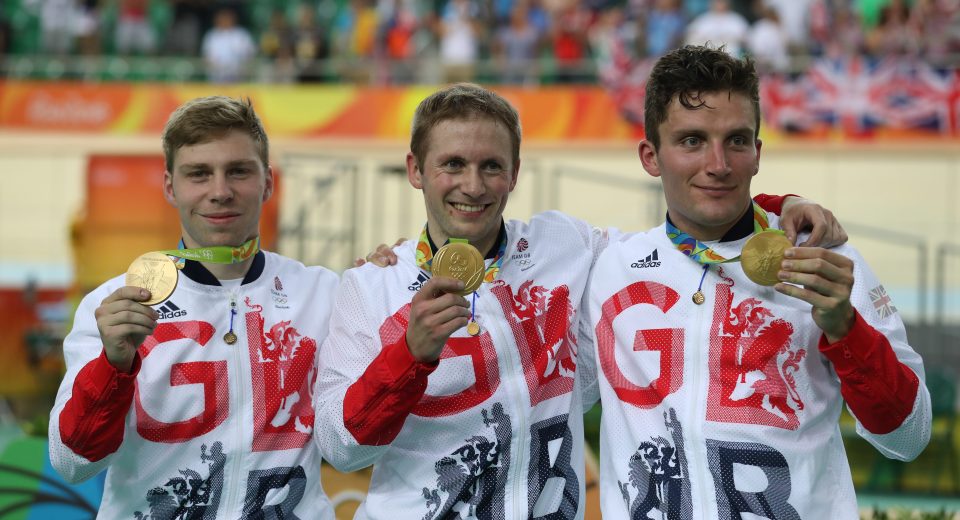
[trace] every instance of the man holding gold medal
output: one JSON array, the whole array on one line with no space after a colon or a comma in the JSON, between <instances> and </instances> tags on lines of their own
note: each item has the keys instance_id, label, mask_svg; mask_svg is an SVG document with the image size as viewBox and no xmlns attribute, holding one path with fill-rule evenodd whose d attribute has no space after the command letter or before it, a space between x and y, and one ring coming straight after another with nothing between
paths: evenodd
<instances>
[{"instance_id":1,"label":"man holding gold medal","mask_svg":"<svg viewBox=\"0 0 960 520\"><path fill-rule=\"evenodd\" d=\"M751 201L750 184L760 165L758 77L752 63L708 47L688 46L664 55L653 68L646 89L646 139L638 147L644 170L661 179L668 210L665 224L649 231L611 241L594 265L586 303L596 348L582 357L581 372L586 404L602 399L600 493L604 518L714 518L839 519L858 519L857 502L838 424L843 400L857 421L856 431L887 457L910 461L924 449L930 436L931 411L921 358L908 346L904 326L879 281L853 247L795 247L774 229L781 220ZM658 258L658 265L635 267L636 259L652 254Z\"/></svg>"},{"instance_id":2,"label":"man holding gold medal","mask_svg":"<svg viewBox=\"0 0 960 520\"><path fill-rule=\"evenodd\" d=\"M77 310L74 326L64 343L67 370L52 411L49 432L51 463L66 480L77 483L108 469L100 518L334 518L333 510L320 485L320 456L313 441L312 385L317 371L317 350L326 335L338 275L321 267L306 267L297 261L259 249L259 220L263 204L273 193L273 174L269 164L267 136L249 101L217 96L192 100L173 112L162 134L167 169L163 185L164 196L179 212L183 238L178 249L147 253L134 261L126 275L112 279L86 296ZM177 312L159 313L151 307L161 303Z\"/></svg>"},{"instance_id":3,"label":"man holding gold medal","mask_svg":"<svg viewBox=\"0 0 960 520\"><path fill-rule=\"evenodd\" d=\"M590 266L608 241L607 233L557 211L536 215L528 222L504 221L502 213L517 181L521 132L517 112L501 97L476 85L460 84L440 90L423 100L415 112L407 170L410 184L423 192L428 221L419 238L399 245L388 269L369 265L344 272L328 338L321 351L321 371L317 385L317 438L325 459L344 472L374 465L370 490L355 518L481 519L582 518L584 514L583 406L577 377L578 350L583 348L579 308ZM815 207L806 217L830 231L834 223ZM802 208L795 213L797 225L804 220ZM766 198L778 210L780 199Z\"/></svg>"}]
</instances>

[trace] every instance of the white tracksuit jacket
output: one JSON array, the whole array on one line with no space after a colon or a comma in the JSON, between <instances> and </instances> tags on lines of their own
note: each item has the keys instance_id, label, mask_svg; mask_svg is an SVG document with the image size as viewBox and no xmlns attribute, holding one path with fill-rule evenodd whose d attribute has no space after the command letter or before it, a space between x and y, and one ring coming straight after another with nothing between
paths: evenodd
<instances>
[{"instance_id":1,"label":"white tracksuit jacket","mask_svg":"<svg viewBox=\"0 0 960 520\"><path fill-rule=\"evenodd\" d=\"M74 326L64 343L67 370L51 414L49 437L52 466L70 483L85 480L108 467L105 490L98 517L108 519L196 519L291 518L333 520L333 511L320 483L320 455L313 441L312 386L316 378L317 349L326 335L338 275L321 267L310 267L273 253L260 252L242 284L224 288L200 265L188 261L171 298L154 307L161 315L156 329L140 348L132 375L118 374L106 360L93 313L103 299L125 283L123 276L110 280L86 296L77 310ZM231 346L222 339L230 327L230 298L236 298L237 310L233 328L239 340Z\"/></svg>"},{"instance_id":2,"label":"white tracksuit jacket","mask_svg":"<svg viewBox=\"0 0 960 520\"><path fill-rule=\"evenodd\" d=\"M703 274L703 267L677 250L661 227L612 241L594 266L587 297L588 319L596 344L594 352L580 354L586 405L602 398L601 455L601 500L604 519L741 519L741 513L753 513L749 518L822 520L857 519L857 506L838 421L844 399L857 420L857 431L887 457L909 460L917 456L929 440L931 412L921 359L907 344L903 323L878 280L853 248L845 245L834 249L855 261L852 301L858 313L853 331L839 343L828 344L812 320L810 304L755 284L745 277L739 262L710 267L701 287L707 300L700 306L691 301ZM728 258L738 255L745 239L713 244L714 250ZM770 214L772 227L779 217Z\"/></svg>"},{"instance_id":3,"label":"white tracksuit jacket","mask_svg":"<svg viewBox=\"0 0 960 520\"><path fill-rule=\"evenodd\" d=\"M356 519L462 519L583 518L584 505L584 473L581 393L576 380L578 307L591 263L606 237L602 232L557 211L534 216L529 223L506 222L507 245L501 270L495 281L483 284L477 292L476 315L483 332L471 338L463 328L449 339L436 366L414 362L406 346L405 333L410 301L429 276L415 266L415 240L397 247L399 266L383 269L370 265L344 272L329 335L321 350L321 372L317 389L317 437L323 456L342 471L374 465L369 493L357 514Z\"/></svg>"}]
</instances>

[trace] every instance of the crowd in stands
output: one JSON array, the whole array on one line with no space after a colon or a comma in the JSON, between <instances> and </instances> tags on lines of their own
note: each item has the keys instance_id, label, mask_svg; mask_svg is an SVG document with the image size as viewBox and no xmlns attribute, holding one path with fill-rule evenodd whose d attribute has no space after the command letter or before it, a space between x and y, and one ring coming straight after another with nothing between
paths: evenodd
<instances>
[{"instance_id":1,"label":"crowd in stands","mask_svg":"<svg viewBox=\"0 0 960 520\"><path fill-rule=\"evenodd\" d=\"M514 84L561 83L595 81L597 66L619 55L634 59L655 58L684 43L724 44L730 53L753 55L764 71L794 72L812 57L859 55L874 57L903 56L947 67L960 63L960 0L251 0L6 0L0 14L0 56L46 56L193 57L209 81L226 82L249 80L281 82L351 81L363 83L432 83L468 80Z\"/></svg>"}]
</instances>

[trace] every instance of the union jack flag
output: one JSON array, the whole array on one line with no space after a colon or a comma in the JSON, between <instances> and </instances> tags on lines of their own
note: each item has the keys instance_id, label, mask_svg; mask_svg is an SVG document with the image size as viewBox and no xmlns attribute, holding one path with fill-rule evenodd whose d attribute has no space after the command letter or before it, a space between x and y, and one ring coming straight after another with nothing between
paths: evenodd
<instances>
[{"instance_id":1,"label":"union jack flag","mask_svg":"<svg viewBox=\"0 0 960 520\"><path fill-rule=\"evenodd\" d=\"M761 100L764 123L771 128L797 136L826 138L835 135L857 139L880 136L891 137L908 135L930 137L960 137L960 70L941 70L921 61L904 58L886 58L877 60L861 57L843 58L825 58L814 61L807 70L794 76L767 75L761 81ZM654 61L636 59L623 49L615 46L610 57L600 68L600 77L624 118L638 130L642 130L645 85Z\"/></svg>"},{"instance_id":2,"label":"union jack flag","mask_svg":"<svg viewBox=\"0 0 960 520\"><path fill-rule=\"evenodd\" d=\"M888 317L897 312L896 307L892 304L892 300L883 286L880 285L869 291L869 295L876 311L881 319Z\"/></svg>"}]
</instances>

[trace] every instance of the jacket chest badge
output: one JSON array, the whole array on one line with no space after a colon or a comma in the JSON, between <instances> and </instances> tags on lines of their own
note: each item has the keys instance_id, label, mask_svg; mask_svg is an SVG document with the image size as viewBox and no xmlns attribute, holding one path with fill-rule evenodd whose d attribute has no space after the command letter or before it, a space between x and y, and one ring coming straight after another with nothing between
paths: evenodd
<instances>
[{"instance_id":1,"label":"jacket chest badge","mask_svg":"<svg viewBox=\"0 0 960 520\"><path fill-rule=\"evenodd\" d=\"M274 284L270 291L276 309L289 309L289 297L283 290L283 285L278 275L274 279Z\"/></svg>"}]
</instances>

